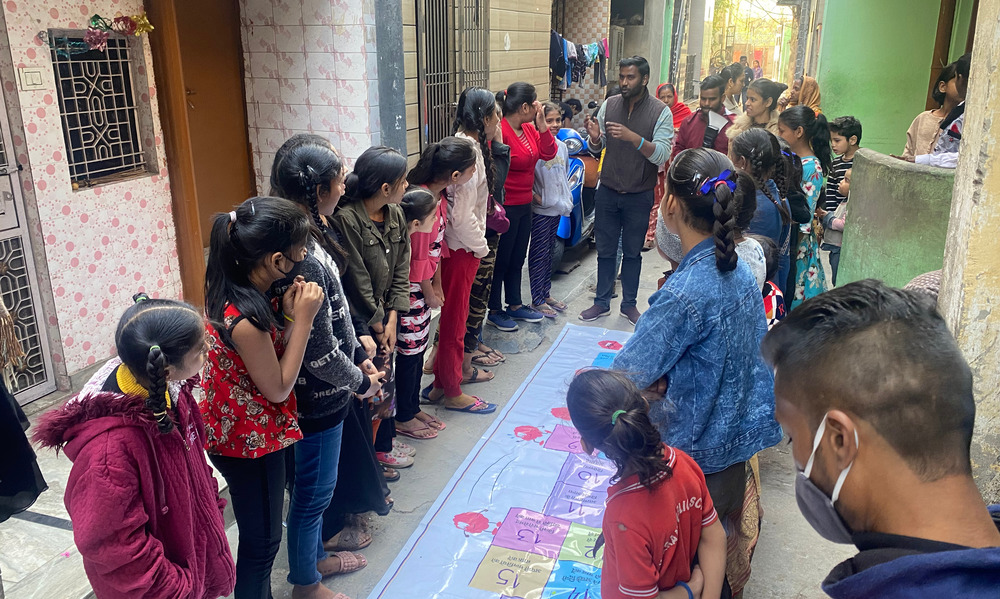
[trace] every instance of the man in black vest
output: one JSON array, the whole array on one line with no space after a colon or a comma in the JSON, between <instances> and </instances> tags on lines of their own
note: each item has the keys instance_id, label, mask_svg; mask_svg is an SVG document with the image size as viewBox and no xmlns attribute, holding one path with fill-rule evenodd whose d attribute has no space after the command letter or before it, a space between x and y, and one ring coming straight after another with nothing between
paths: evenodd
<instances>
[{"instance_id":1,"label":"man in black vest","mask_svg":"<svg viewBox=\"0 0 1000 599\"><path fill-rule=\"evenodd\" d=\"M621 279L622 283L621 313L634 325L640 316L636 299L641 268L641 254L654 197L658 168L670 158L674 133L671 110L647 91L650 67L645 58L635 56L619 61L619 83L621 93L606 100L595 118L587 117L588 148L593 152L605 151L600 182L595 195L595 237L598 255L598 281L594 305L580 313L580 320L593 321L610 313L610 302L617 274L615 265L619 239L622 245Z\"/></svg>"}]
</instances>

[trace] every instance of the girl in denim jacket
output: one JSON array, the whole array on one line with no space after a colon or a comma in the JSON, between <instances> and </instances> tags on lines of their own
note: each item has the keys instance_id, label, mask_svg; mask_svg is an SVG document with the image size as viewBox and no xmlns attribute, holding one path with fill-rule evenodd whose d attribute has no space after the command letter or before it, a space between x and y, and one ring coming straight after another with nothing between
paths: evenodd
<instances>
[{"instance_id":1,"label":"girl in denim jacket","mask_svg":"<svg viewBox=\"0 0 1000 599\"><path fill-rule=\"evenodd\" d=\"M743 199L756 197L752 177L736 170L728 158L712 149L696 148L678 154L667 174L667 194L660 207L666 227L680 237L684 258L664 286L650 298L650 308L639 320L634 334L613 362L615 368L626 372L639 388L647 388L666 397L651 404L650 417L668 444L688 453L705 472L707 484L721 519L733 522L741 515L747 483L747 462L755 453L780 441L782 432L774 417L773 376L761 358L759 348L767 327L758 285L748 266L737 258L734 236L737 215ZM741 589L749 574L749 558L731 559L727 574L734 593ZM732 542L734 549L746 545Z\"/></svg>"}]
</instances>

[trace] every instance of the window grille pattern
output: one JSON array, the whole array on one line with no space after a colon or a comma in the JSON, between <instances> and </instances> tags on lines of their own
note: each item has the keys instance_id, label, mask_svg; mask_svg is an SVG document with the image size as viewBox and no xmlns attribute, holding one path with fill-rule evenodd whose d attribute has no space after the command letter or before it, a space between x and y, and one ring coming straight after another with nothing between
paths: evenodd
<instances>
[{"instance_id":1,"label":"window grille pattern","mask_svg":"<svg viewBox=\"0 0 1000 599\"><path fill-rule=\"evenodd\" d=\"M13 374L14 386L10 391L16 394L48 381L41 337L44 333L41 329L32 297L28 271L28 265L22 238L17 236L0 240L0 296L7 307L13 319L17 337L26 355L21 365L15 365Z\"/></svg>"},{"instance_id":2,"label":"window grille pattern","mask_svg":"<svg viewBox=\"0 0 1000 599\"><path fill-rule=\"evenodd\" d=\"M146 171L146 157L140 142L138 117L134 91L130 46L127 37L113 35L108 39L106 51L81 50L82 32L77 36L51 36L51 53L59 100L71 178L74 183L88 185L113 176Z\"/></svg>"}]
</instances>

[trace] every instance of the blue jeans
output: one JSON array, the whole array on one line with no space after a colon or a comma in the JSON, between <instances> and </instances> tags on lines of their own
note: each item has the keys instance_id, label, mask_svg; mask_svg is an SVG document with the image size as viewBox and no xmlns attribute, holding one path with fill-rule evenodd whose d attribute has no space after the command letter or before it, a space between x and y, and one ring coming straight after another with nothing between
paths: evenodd
<instances>
[{"instance_id":1,"label":"blue jeans","mask_svg":"<svg viewBox=\"0 0 1000 599\"><path fill-rule=\"evenodd\" d=\"M331 502L336 486L343 431L343 422L334 427L318 433L305 434L303 439L294 445L295 479L287 519L289 566L288 583L306 586L319 582L322 578L317 568L317 562L327 557L321 532L324 512Z\"/></svg>"}]
</instances>

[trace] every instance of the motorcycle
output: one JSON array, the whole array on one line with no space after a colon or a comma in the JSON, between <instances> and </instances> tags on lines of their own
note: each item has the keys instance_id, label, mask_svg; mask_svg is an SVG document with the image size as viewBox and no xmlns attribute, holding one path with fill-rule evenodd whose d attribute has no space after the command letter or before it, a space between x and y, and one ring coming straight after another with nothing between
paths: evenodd
<instances>
[{"instance_id":1,"label":"motorcycle","mask_svg":"<svg viewBox=\"0 0 1000 599\"><path fill-rule=\"evenodd\" d=\"M598 160L589 154L584 138L578 131L568 128L559 129L557 138L565 143L570 157L567 167L568 184L573 197L573 208L569 216L562 216L559 223L553 249L552 268L553 272L558 272L566 249L573 249L592 239L594 226L594 198L598 177Z\"/></svg>"}]
</instances>

